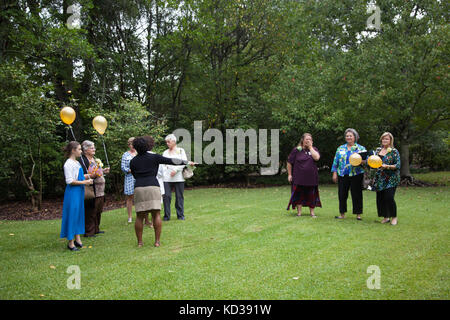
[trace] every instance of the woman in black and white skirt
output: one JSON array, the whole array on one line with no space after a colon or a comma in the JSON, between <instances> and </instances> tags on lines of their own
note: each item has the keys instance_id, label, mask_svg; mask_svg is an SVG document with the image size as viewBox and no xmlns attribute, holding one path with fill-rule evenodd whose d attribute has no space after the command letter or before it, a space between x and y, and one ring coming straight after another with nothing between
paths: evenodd
<instances>
[{"instance_id":1,"label":"woman in black and white skirt","mask_svg":"<svg viewBox=\"0 0 450 320\"><path fill-rule=\"evenodd\" d=\"M181 165L186 165L195 166L194 162L183 160L167 158L157 154L147 153L153 148L154 142L152 138L149 142L141 136L133 140L133 146L138 154L130 162L130 169L132 174L136 180L135 184L134 199L135 207L137 218L135 224L135 229L139 247L142 247L143 220L146 214L151 213L155 234L155 246L160 247L160 237L162 226L160 214L161 206L161 196L160 187L156 177L158 170L160 164Z\"/></svg>"}]
</instances>

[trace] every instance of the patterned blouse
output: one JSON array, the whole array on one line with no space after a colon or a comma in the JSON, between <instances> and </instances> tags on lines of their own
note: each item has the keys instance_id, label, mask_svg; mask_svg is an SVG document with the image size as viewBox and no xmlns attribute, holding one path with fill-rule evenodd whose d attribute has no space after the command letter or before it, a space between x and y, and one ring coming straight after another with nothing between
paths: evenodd
<instances>
[{"instance_id":1,"label":"patterned blouse","mask_svg":"<svg viewBox=\"0 0 450 320\"><path fill-rule=\"evenodd\" d=\"M385 155L380 157L382 160L383 164L389 165L393 165L397 166L395 170L387 169L377 169L375 175L373 186L375 191L380 191L398 186L400 182L400 168L401 166L400 155L397 149L393 148ZM377 148L374 154L378 155L382 148Z\"/></svg>"},{"instance_id":2,"label":"patterned blouse","mask_svg":"<svg viewBox=\"0 0 450 320\"><path fill-rule=\"evenodd\" d=\"M349 162L349 158L353 153L360 152L365 152L367 151L365 147L356 143L352 146L350 152L347 148L347 144L342 145L338 147L336 152L331 170L331 172L337 172L338 176L343 176L348 174L350 176L354 176L365 172L361 165L356 167L352 166Z\"/></svg>"}]
</instances>

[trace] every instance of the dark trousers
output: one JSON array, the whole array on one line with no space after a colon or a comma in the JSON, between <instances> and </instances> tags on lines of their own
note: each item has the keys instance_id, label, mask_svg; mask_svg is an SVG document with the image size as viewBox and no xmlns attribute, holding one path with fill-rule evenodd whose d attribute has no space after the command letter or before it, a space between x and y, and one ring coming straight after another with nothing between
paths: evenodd
<instances>
[{"instance_id":1,"label":"dark trousers","mask_svg":"<svg viewBox=\"0 0 450 320\"><path fill-rule=\"evenodd\" d=\"M376 200L378 216L381 217L388 218L392 218L397 217L397 207L394 198L396 190L396 187L392 187L394 188L389 188L381 191L377 191L376 194Z\"/></svg>"},{"instance_id":2,"label":"dark trousers","mask_svg":"<svg viewBox=\"0 0 450 320\"><path fill-rule=\"evenodd\" d=\"M342 215L347 212L347 202L349 190L350 190L352 199L353 210L353 214L363 214L363 193L362 195L363 188L362 186L364 174L359 174L355 176L338 176L338 187L339 207L339 211Z\"/></svg>"},{"instance_id":3,"label":"dark trousers","mask_svg":"<svg viewBox=\"0 0 450 320\"><path fill-rule=\"evenodd\" d=\"M175 189L175 195L176 197L175 206L178 219L184 218L184 182L164 182L165 195L163 195L164 213L164 219L170 219L171 211L172 187L176 188Z\"/></svg>"},{"instance_id":4,"label":"dark trousers","mask_svg":"<svg viewBox=\"0 0 450 320\"><path fill-rule=\"evenodd\" d=\"M91 199L85 200L85 235L88 236L96 234L100 231L99 227L101 220L101 216L103 209L105 198L103 195L102 197L98 197Z\"/></svg>"}]
</instances>

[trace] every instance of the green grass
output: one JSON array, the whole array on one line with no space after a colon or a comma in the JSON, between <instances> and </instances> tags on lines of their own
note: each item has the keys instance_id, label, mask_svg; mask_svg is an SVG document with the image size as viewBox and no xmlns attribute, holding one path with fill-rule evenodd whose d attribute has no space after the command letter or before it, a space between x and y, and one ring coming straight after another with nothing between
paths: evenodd
<instances>
[{"instance_id":1,"label":"green grass","mask_svg":"<svg viewBox=\"0 0 450 320\"><path fill-rule=\"evenodd\" d=\"M185 191L186 220L164 222L161 248L153 248L153 230L146 228L144 232L144 248L137 248L133 225L127 225L125 208L103 213L102 226L106 233L94 239L82 238L86 247L80 252L71 252L66 249L66 240L59 239L60 221L0 221L0 299L449 299L449 242L448 187L416 188L399 188L396 195L400 223L396 226L376 224L375 192L364 191L364 221L358 221L350 214L346 220L336 220L338 203L336 186L320 186L323 208L316 209L317 219L307 217L295 218L293 210L288 214L286 208L290 191L288 186L260 189L199 189ZM66 285L69 276L66 272L69 265L78 265L81 270L81 290L69 290ZM381 269L381 290L367 289L367 267L375 264Z\"/></svg>"},{"instance_id":2,"label":"green grass","mask_svg":"<svg viewBox=\"0 0 450 320\"><path fill-rule=\"evenodd\" d=\"M415 178L422 181L436 184L441 185L450 186L450 171L445 171L447 172L437 172L419 173L413 174L414 178Z\"/></svg>"}]
</instances>

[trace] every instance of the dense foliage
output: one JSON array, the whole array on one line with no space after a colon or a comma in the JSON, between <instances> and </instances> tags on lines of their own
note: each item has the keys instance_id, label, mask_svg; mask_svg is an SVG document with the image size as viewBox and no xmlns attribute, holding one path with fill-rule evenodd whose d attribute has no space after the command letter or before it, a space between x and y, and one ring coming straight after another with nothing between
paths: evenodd
<instances>
[{"instance_id":1,"label":"dense foliage","mask_svg":"<svg viewBox=\"0 0 450 320\"><path fill-rule=\"evenodd\" d=\"M0 119L2 154L1 174L3 195L18 198L29 196L38 207L41 197L61 194L64 187L61 168L64 161L61 148L72 136L59 119L59 109L68 104L78 112L72 127L77 140L91 139L96 143L98 156L105 162L102 141L92 128L92 117L101 114L109 121L104 137L112 172L107 180L109 192L120 193L122 180L119 163L129 137L144 134L155 135L158 151L164 151L163 137L178 127L193 131L194 121L202 121L203 130L214 127L225 135L226 129L280 129L280 165L284 165L289 152L298 142L302 133L309 132L314 135L314 143L322 153L320 167L330 166L336 147L344 142L343 132L348 126L357 129L361 137L360 142L368 148L376 148L381 132L392 131L403 159L402 176L410 176L409 163L436 169L448 168L449 96L449 47L448 2L431 0L413 1L393 0L375 1L381 11L381 29L369 29L367 8L375 2L363 0L305 0L301 1L279 0L134 0L126 1L104 0L79 0L80 10L79 28L72 28L70 23L73 19L72 0L5 0L0 5ZM190 183L198 184L222 182L235 179L248 179L249 175L259 172L259 165L201 165Z\"/></svg>"}]
</instances>

